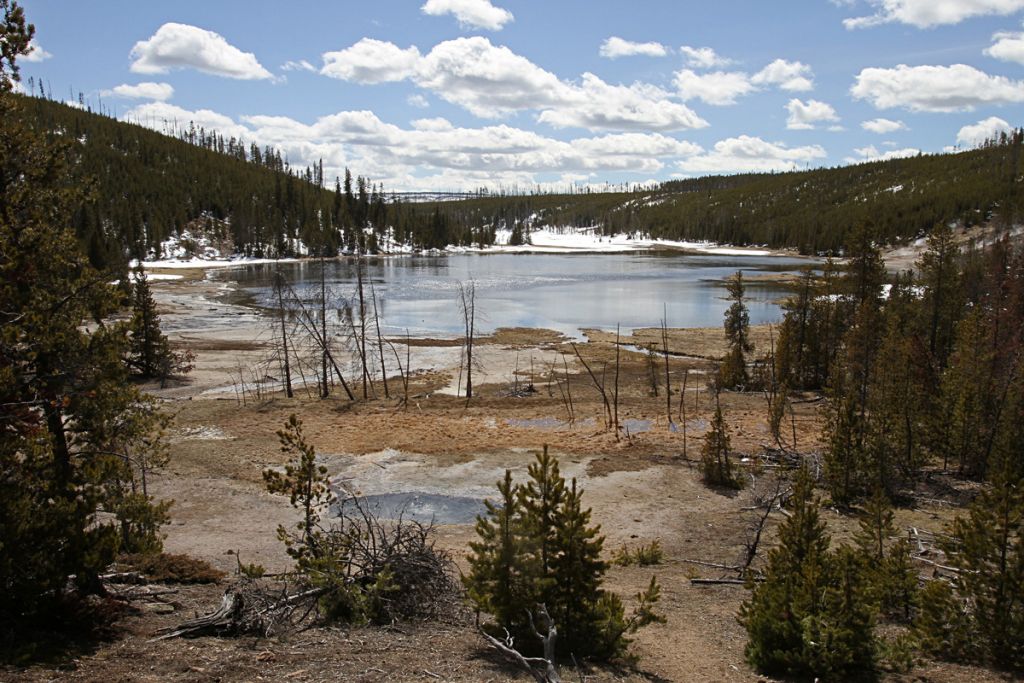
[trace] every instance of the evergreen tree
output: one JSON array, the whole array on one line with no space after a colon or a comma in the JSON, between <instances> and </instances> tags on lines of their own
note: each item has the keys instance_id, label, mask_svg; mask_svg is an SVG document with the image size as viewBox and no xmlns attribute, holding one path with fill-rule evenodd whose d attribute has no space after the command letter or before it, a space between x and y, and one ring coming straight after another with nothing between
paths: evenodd
<instances>
[{"instance_id":1,"label":"evergreen tree","mask_svg":"<svg viewBox=\"0 0 1024 683\"><path fill-rule=\"evenodd\" d=\"M161 330L159 317L146 274L141 266L135 270L135 280L133 286L132 317L129 323L130 341L127 362L129 366L135 373L144 378L166 380L172 373L187 372L191 369L192 356L189 352L178 353L172 350L168 339Z\"/></svg>"},{"instance_id":2,"label":"evergreen tree","mask_svg":"<svg viewBox=\"0 0 1024 683\"><path fill-rule=\"evenodd\" d=\"M158 446L160 414L129 385L122 359L127 343L125 326L106 322L116 310L117 298L106 274L95 271L80 251L72 227L73 207L81 201L73 149L67 140L49 141L26 126L17 100L11 93L18 55L24 55L34 30L15 1L0 0L0 303L0 489L0 623L6 637L23 622L58 606L67 594L69 578L84 591L99 590L98 574L112 561L127 526L130 541L136 532L149 538L139 543L153 550L160 545L155 529L163 519L146 495L138 494L127 504L134 480L125 462L138 462ZM120 513L121 518L99 515L100 511Z\"/></svg>"},{"instance_id":3,"label":"evergreen tree","mask_svg":"<svg viewBox=\"0 0 1024 683\"><path fill-rule=\"evenodd\" d=\"M790 502L790 515L779 528L779 544L769 552L764 582L753 584L751 598L742 604L739 617L748 634L746 657L757 670L777 674L808 674L832 676L852 671L862 671L871 665L874 645L870 610L866 606L862 580L857 559L845 548L833 557L828 553L829 538L818 514L818 504L813 494L813 482L805 466L798 474Z\"/></svg>"},{"instance_id":4,"label":"evergreen tree","mask_svg":"<svg viewBox=\"0 0 1024 683\"><path fill-rule=\"evenodd\" d=\"M998 472L990 489L981 494L970 507L966 517L957 517L951 528L951 539L944 547L954 566L959 569L955 582L957 592L965 602L963 607L971 624L970 632L975 636L974 650L981 659L1000 665L1024 671L1024 489L1021 482Z\"/></svg>"},{"instance_id":5,"label":"evergreen tree","mask_svg":"<svg viewBox=\"0 0 1024 683\"><path fill-rule=\"evenodd\" d=\"M743 388L748 384L749 379L746 367L746 354L752 351L753 347L749 340L749 314L744 299L744 288L741 271L737 271L726 283L731 305L725 314L724 329L729 346L729 350L718 372L719 383L721 387L730 389Z\"/></svg>"},{"instance_id":6,"label":"evergreen tree","mask_svg":"<svg viewBox=\"0 0 1024 683\"><path fill-rule=\"evenodd\" d=\"M575 479L567 489L555 459L544 450L529 469L531 480L527 486L514 486L509 471L498 485L502 506L487 501L487 513L477 518L477 540L471 543L470 572L463 580L470 598L477 608L495 617L499 635L507 628L520 651L537 646L529 620L536 607L543 603L558 629L561 652L579 658L613 659L624 654L631 634L643 626L662 620L653 610L661 592L655 580L638 595L638 606L628 617L619 598L601 588L608 564L600 557L604 540L598 525L590 525L591 511L582 507L582 490L577 489Z\"/></svg>"},{"instance_id":7,"label":"evergreen tree","mask_svg":"<svg viewBox=\"0 0 1024 683\"><path fill-rule=\"evenodd\" d=\"M710 428L705 435L701 453L701 471L706 484L714 486L723 486L736 489L742 488L742 479L734 471L729 455L731 448L730 441L720 406L716 397L716 407Z\"/></svg>"},{"instance_id":8,"label":"evergreen tree","mask_svg":"<svg viewBox=\"0 0 1024 683\"><path fill-rule=\"evenodd\" d=\"M485 499L486 514L478 517L476 523L477 540L468 543L472 553L468 559L470 572L462 578L469 597L478 609L492 615L498 624L515 634L525 634L527 622L526 610L532 607L535 590L531 583L537 575L536 568L530 563L524 546L528 537L523 533L520 487L513 485L511 470L506 470L504 478L496 484L501 500L500 505Z\"/></svg>"}]
</instances>

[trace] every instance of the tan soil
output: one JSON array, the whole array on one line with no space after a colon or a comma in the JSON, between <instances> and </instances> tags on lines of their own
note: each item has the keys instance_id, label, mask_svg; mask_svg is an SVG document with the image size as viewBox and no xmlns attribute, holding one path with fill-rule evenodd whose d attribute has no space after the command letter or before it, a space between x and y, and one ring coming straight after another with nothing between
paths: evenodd
<instances>
[{"instance_id":1,"label":"tan soil","mask_svg":"<svg viewBox=\"0 0 1024 683\"><path fill-rule=\"evenodd\" d=\"M201 557L227 572L235 569L237 556L275 571L289 566L274 529L297 519L286 499L265 493L261 471L285 463L275 433L291 413L298 413L332 476L363 493L430 490L476 496L487 495L506 467L521 481L534 452L546 445L559 457L564 474L578 478L606 538L605 551L660 540L667 561L652 568L611 568L606 585L624 596L633 596L655 575L663 587L661 609L668 622L642 630L633 646L640 663L634 668L589 670L587 681L764 681L743 660L745 633L734 617L747 592L742 586L692 586L688 578L722 573L684 560L732 564L740 561L752 503L749 491L725 494L705 488L694 465L712 408L703 382L710 365L698 358L724 354L721 330L671 330L670 351L690 358L671 358L673 420L679 422L678 388L685 368L691 369L685 401L686 431L669 431L663 385L653 397L647 355L621 349L619 421L645 431L629 434L606 429L601 398L565 340L551 331L504 330L478 342L495 357L520 358L519 386L533 382L535 393L510 397L512 378L480 383L472 401L435 392L450 383L454 367L416 374L408 407L394 399L352 403L338 397L236 401L235 397L199 398L199 392L229 381L228 370L254 348L245 335L189 336L201 370L185 384L160 390L175 418L169 433L171 463L150 481L152 493L175 501L165 543L166 550ZM148 608L123 620L120 636L83 651L61 669L40 665L25 671L0 671L0 680L209 681L285 680L290 681L484 681L527 680L491 656L474 633L470 616L446 624L402 625L394 629L317 629L282 640L216 639L148 641L155 630L215 607L224 586L182 588L170 600L175 612L157 615ZM756 456L769 441L764 398L758 394L722 393L721 401L737 455ZM927 663L902 681L1000 681L988 671ZM589 331L590 342L577 347L594 369L606 364L605 376L610 391L614 384L614 336ZM815 402L795 405L798 446L802 452L817 452L821 420ZM940 501L898 514L898 523L939 531L954 509ZM529 355L559 358L556 375L565 387L565 371L560 359L565 353L576 421L568 425L568 407L545 365L535 364L532 377L522 360ZM463 568L472 525L439 526L438 540ZM847 537L856 522L828 510L824 516L838 538ZM210 284L194 280L156 287L163 297L189 287L202 294ZM643 345L649 339L660 339L660 330L639 330L622 343ZM759 326L753 336L759 349L765 348L768 327ZM766 481L773 471L751 471L746 477Z\"/></svg>"}]
</instances>

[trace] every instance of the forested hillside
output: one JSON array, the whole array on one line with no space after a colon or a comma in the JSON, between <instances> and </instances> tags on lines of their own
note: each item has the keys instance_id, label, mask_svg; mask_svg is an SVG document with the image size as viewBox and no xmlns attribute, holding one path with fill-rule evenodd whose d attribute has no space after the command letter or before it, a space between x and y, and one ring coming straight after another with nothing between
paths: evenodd
<instances>
[{"instance_id":1,"label":"forested hillside","mask_svg":"<svg viewBox=\"0 0 1024 683\"><path fill-rule=\"evenodd\" d=\"M807 253L841 250L855 226L872 223L874 236L887 245L922 236L938 223L960 222L967 226L993 219L1007 225L1019 219L1024 202L1021 172L1022 135L1020 131L973 150L955 154L926 155L827 169L785 173L718 176L668 182L655 190L626 193L593 193L485 198L439 204L457 225L494 224L513 229L518 225L527 231L531 225L598 227L606 234L636 231L652 237L679 240L701 240L742 245L753 244L795 248Z\"/></svg>"},{"instance_id":2,"label":"forested hillside","mask_svg":"<svg viewBox=\"0 0 1024 683\"><path fill-rule=\"evenodd\" d=\"M875 238L886 245L921 237L939 223L961 222L965 226L992 220L1008 225L1017 220L1024 205L1020 168L1024 133L1019 131L971 151L875 162L837 168L786 173L719 176L667 182L659 188L626 192L584 192L569 194L494 195L453 201L413 203L397 201L376 183L362 177L324 178L322 167L291 167L278 151L192 126L177 138L43 98L20 97L20 110L29 123L71 142L77 177L68 181L89 186L91 193L75 212L75 229L94 266L120 266L132 258L160 254L160 244L173 235L202 235L220 244L221 252L260 256L361 249L370 253L393 243L418 248L493 244L498 230L510 230L512 244L528 242L530 230L544 225L556 228L596 228L605 234L640 233L657 238L790 247L809 253L841 251L855 226L872 223Z\"/></svg>"},{"instance_id":3,"label":"forested hillside","mask_svg":"<svg viewBox=\"0 0 1024 683\"><path fill-rule=\"evenodd\" d=\"M120 268L128 259L160 254L160 243L185 232L211 238L224 252L256 256L294 255L305 250L335 252L343 248L373 251L386 240L423 247L441 247L468 239L437 212L410 212L405 205L386 201L380 188L363 177L323 178L322 168L292 168L278 151L192 127L176 139L139 126L42 98L19 96L17 112L33 127L69 142L75 171L68 184L88 187L87 197L74 211L74 229L94 266Z\"/></svg>"}]
</instances>

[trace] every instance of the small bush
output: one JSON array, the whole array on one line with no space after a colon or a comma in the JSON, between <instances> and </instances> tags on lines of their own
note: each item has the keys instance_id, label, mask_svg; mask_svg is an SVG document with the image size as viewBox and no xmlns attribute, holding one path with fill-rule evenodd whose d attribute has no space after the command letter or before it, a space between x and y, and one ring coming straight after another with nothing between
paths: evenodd
<instances>
[{"instance_id":1,"label":"small bush","mask_svg":"<svg viewBox=\"0 0 1024 683\"><path fill-rule=\"evenodd\" d=\"M652 566L661 564L663 560L663 551L658 540L654 540L648 545L641 545L633 550L631 550L624 546L613 553L613 563L619 566L629 566L633 565L644 566Z\"/></svg>"},{"instance_id":2,"label":"small bush","mask_svg":"<svg viewBox=\"0 0 1024 683\"><path fill-rule=\"evenodd\" d=\"M122 555L119 559L120 563L140 573L150 581L164 583L195 584L215 583L224 577L225 573L213 567L206 561L181 554L159 553L161 554L134 554Z\"/></svg>"}]
</instances>

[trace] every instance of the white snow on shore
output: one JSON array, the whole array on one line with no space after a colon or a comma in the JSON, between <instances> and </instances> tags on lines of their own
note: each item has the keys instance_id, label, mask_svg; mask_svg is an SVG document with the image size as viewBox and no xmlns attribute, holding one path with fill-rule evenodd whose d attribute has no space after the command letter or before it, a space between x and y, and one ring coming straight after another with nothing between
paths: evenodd
<instances>
[{"instance_id":1,"label":"white snow on shore","mask_svg":"<svg viewBox=\"0 0 1024 683\"><path fill-rule=\"evenodd\" d=\"M778 252L766 249L725 246L709 242L661 240L621 233L613 236L601 235L598 228L566 229L543 227L529 232L529 244L512 246L508 244L511 236L511 230L497 230L495 245L481 247L450 246L443 251L433 250L427 253L615 253L659 249L674 249L694 253L725 256L770 256ZM177 240L169 239L162 250L166 258L147 260L141 264L148 269L201 269L296 261L301 259L278 259L235 256L223 257L213 246L202 244L202 257L188 255ZM394 242L391 235L382 240L381 253L392 255L410 255L416 253L410 246Z\"/></svg>"}]
</instances>

